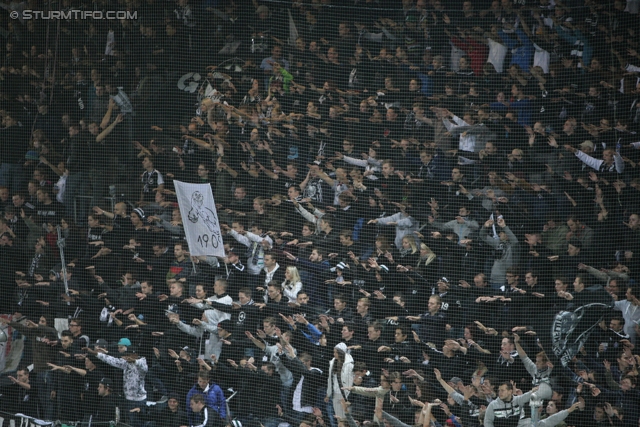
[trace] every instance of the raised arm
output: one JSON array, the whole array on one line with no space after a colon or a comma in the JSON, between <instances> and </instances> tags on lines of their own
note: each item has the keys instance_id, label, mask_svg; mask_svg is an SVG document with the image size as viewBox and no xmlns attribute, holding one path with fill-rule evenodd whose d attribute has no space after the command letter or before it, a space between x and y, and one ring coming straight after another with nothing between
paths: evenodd
<instances>
[{"instance_id":1,"label":"raised arm","mask_svg":"<svg viewBox=\"0 0 640 427\"><path fill-rule=\"evenodd\" d=\"M314 224L318 222L318 218L312 213L305 209L301 204L297 203L298 204L294 204L295 208L296 211L308 221L314 223Z\"/></svg>"},{"instance_id":2,"label":"raised arm","mask_svg":"<svg viewBox=\"0 0 640 427\"><path fill-rule=\"evenodd\" d=\"M317 166L315 165L311 167L315 170L317 176L328 184L328 185L333 186L335 182L334 179L333 179Z\"/></svg>"},{"instance_id":3,"label":"raised arm","mask_svg":"<svg viewBox=\"0 0 640 427\"><path fill-rule=\"evenodd\" d=\"M265 342L264 341L257 338L249 331L245 331L245 333L248 339L257 347L262 350L264 350L267 346Z\"/></svg>"},{"instance_id":4,"label":"raised arm","mask_svg":"<svg viewBox=\"0 0 640 427\"><path fill-rule=\"evenodd\" d=\"M278 180L279 178L278 174L268 169L262 165L263 164L258 163L259 169L268 177L275 180Z\"/></svg>"},{"instance_id":5,"label":"raised arm","mask_svg":"<svg viewBox=\"0 0 640 427\"><path fill-rule=\"evenodd\" d=\"M112 356L107 355L103 353L97 353L97 358L106 363L110 365L119 369L123 369L126 367L127 363L126 361L120 358L116 358Z\"/></svg>"},{"instance_id":6,"label":"raised arm","mask_svg":"<svg viewBox=\"0 0 640 427\"><path fill-rule=\"evenodd\" d=\"M250 247L252 243L250 239L245 235L243 235L239 233L232 229L230 229L228 233L229 234L240 243L248 247Z\"/></svg>"},{"instance_id":7,"label":"raised arm","mask_svg":"<svg viewBox=\"0 0 640 427\"><path fill-rule=\"evenodd\" d=\"M213 144L202 139L194 137L190 135L184 135L183 138L188 139L192 141L198 146L205 149L213 151L215 147L214 146Z\"/></svg>"},{"instance_id":8,"label":"raised arm","mask_svg":"<svg viewBox=\"0 0 640 427\"><path fill-rule=\"evenodd\" d=\"M96 138L96 142L102 142L113 130L117 125L117 124L122 122L124 117L122 114L119 114L114 121L105 128Z\"/></svg>"},{"instance_id":9,"label":"raised arm","mask_svg":"<svg viewBox=\"0 0 640 427\"><path fill-rule=\"evenodd\" d=\"M404 423L400 420L388 413L383 411L382 413L382 417L389 422L390 425L396 427L409 427L408 425Z\"/></svg>"},{"instance_id":10,"label":"raised arm","mask_svg":"<svg viewBox=\"0 0 640 427\"><path fill-rule=\"evenodd\" d=\"M422 427L431 427L431 424L433 420L431 409L432 409L432 405L431 403L427 403L423 408L422 412L423 418L423 422Z\"/></svg>"},{"instance_id":11,"label":"raised arm","mask_svg":"<svg viewBox=\"0 0 640 427\"><path fill-rule=\"evenodd\" d=\"M449 395L455 392L455 389L454 389L442 378L441 373L438 369L434 369L434 373L436 377L437 380L447 393Z\"/></svg>"},{"instance_id":12,"label":"raised arm","mask_svg":"<svg viewBox=\"0 0 640 427\"><path fill-rule=\"evenodd\" d=\"M59 168L48 161L44 156L40 156L40 161L49 167L57 176L62 177L64 173L64 170L60 170Z\"/></svg>"},{"instance_id":13,"label":"raised arm","mask_svg":"<svg viewBox=\"0 0 640 427\"><path fill-rule=\"evenodd\" d=\"M108 105L108 108L100 124L100 128L105 130L111 120L111 116L114 108L116 104L114 99L110 98Z\"/></svg>"},{"instance_id":14,"label":"raised arm","mask_svg":"<svg viewBox=\"0 0 640 427\"><path fill-rule=\"evenodd\" d=\"M528 358L528 356L523 348L520 343L520 338L517 334L513 334L515 346L517 352L521 359Z\"/></svg>"}]
</instances>

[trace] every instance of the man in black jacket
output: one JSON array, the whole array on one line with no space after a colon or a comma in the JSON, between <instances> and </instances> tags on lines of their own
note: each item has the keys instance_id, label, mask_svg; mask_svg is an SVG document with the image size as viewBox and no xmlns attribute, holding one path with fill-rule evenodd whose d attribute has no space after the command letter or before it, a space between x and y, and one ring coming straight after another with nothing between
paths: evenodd
<instances>
[{"instance_id":1,"label":"man in black jacket","mask_svg":"<svg viewBox=\"0 0 640 427\"><path fill-rule=\"evenodd\" d=\"M367 367L372 371L374 375L380 375L382 368L386 368L386 363L384 362L385 354L384 352L379 352L380 347L388 347L388 344L382 339L383 325L379 322L374 322L367 327L367 340L362 343L362 355Z\"/></svg>"},{"instance_id":2,"label":"man in black jacket","mask_svg":"<svg viewBox=\"0 0 640 427\"><path fill-rule=\"evenodd\" d=\"M213 274L223 276L227 281L228 285L227 292L231 295L236 295L242 287L247 286L248 275L246 267L241 263L240 256L234 249L228 249L225 254L224 262L216 268L213 269Z\"/></svg>"},{"instance_id":3,"label":"man in black jacket","mask_svg":"<svg viewBox=\"0 0 640 427\"><path fill-rule=\"evenodd\" d=\"M240 335L240 333L235 331L232 321L227 319L218 323L217 328L218 337L222 343L220 355L216 363L218 367L215 380L218 385L223 389L238 387L239 379L234 376L232 368L233 366L232 360L235 363L239 363L245 353L245 347L249 346L244 335Z\"/></svg>"},{"instance_id":4,"label":"man in black jacket","mask_svg":"<svg viewBox=\"0 0 640 427\"><path fill-rule=\"evenodd\" d=\"M260 313L260 309L254 302L252 298L252 290L249 288L241 288L238 294L239 304L235 302L231 305L224 304L214 301L210 301L211 308L219 310L224 313L228 313L232 316L230 321L233 326L232 329L236 332L238 336L245 336L245 331L254 332L260 326L259 322L264 316Z\"/></svg>"},{"instance_id":5,"label":"man in black jacket","mask_svg":"<svg viewBox=\"0 0 640 427\"><path fill-rule=\"evenodd\" d=\"M164 313L161 308L162 304L158 299L159 294L155 292L155 287L151 281L143 280L140 283L140 289L135 295L138 300L136 303L134 310L137 316L142 316L142 319L146 324L155 326L161 324L164 319ZM162 288L163 284L158 285Z\"/></svg>"},{"instance_id":6,"label":"man in black jacket","mask_svg":"<svg viewBox=\"0 0 640 427\"><path fill-rule=\"evenodd\" d=\"M277 374L275 366L272 362L266 362L259 368L250 363L244 365L245 369L239 370L245 378L245 383L251 385L251 393L254 397L250 403L252 418L260 421L261 425L268 427L276 427L281 421L278 415L278 406L280 402L282 382ZM255 396L261 396L257 400Z\"/></svg>"},{"instance_id":7,"label":"man in black jacket","mask_svg":"<svg viewBox=\"0 0 640 427\"><path fill-rule=\"evenodd\" d=\"M213 409L207 407L204 396L200 394L196 394L191 399L190 403L193 414L193 420L191 424L192 427L220 427L223 425L223 421Z\"/></svg>"},{"instance_id":8,"label":"man in black jacket","mask_svg":"<svg viewBox=\"0 0 640 427\"><path fill-rule=\"evenodd\" d=\"M28 129L15 119L13 114L6 114L2 121L3 128L0 129L0 150L3 154L0 166L0 185L8 187L14 193L20 190L25 182L25 175L22 169L25 154L28 148Z\"/></svg>"},{"instance_id":9,"label":"man in black jacket","mask_svg":"<svg viewBox=\"0 0 640 427\"><path fill-rule=\"evenodd\" d=\"M170 394L167 402L167 406L163 408L156 408L149 413L149 418L154 421L156 427L168 427L183 426L187 425L187 417L185 411L179 407L180 397L176 394Z\"/></svg>"},{"instance_id":10,"label":"man in black jacket","mask_svg":"<svg viewBox=\"0 0 640 427\"><path fill-rule=\"evenodd\" d=\"M264 258L264 267L258 275L257 284L257 288L263 288L266 293L266 289L272 281L280 284L284 282L285 278L284 274L286 267L281 266L276 260L275 254L271 253L265 253Z\"/></svg>"},{"instance_id":11,"label":"man in black jacket","mask_svg":"<svg viewBox=\"0 0 640 427\"><path fill-rule=\"evenodd\" d=\"M75 197L86 193L88 189L88 174L91 163L89 156L88 143L87 136L81 133L81 125L73 123L69 128L69 137L65 146L64 154L67 159L66 165L69 172L64 195L64 202L67 217L71 218L74 214L75 204ZM87 211L86 204L81 203L82 208L78 215L78 221L86 221L87 215Z\"/></svg>"},{"instance_id":12,"label":"man in black jacket","mask_svg":"<svg viewBox=\"0 0 640 427\"><path fill-rule=\"evenodd\" d=\"M321 370L317 368L312 367L312 358L308 353L303 353L297 357L294 349L289 343L285 348L286 352L286 356L281 359L287 368L292 372L294 379L291 387L294 391L292 398L293 417L295 421L294 425L299 425L305 415L313 413L313 408L319 406L317 400L318 390L324 384L326 388L326 381ZM298 387L300 387L301 392L297 393Z\"/></svg>"},{"instance_id":13,"label":"man in black jacket","mask_svg":"<svg viewBox=\"0 0 640 427\"><path fill-rule=\"evenodd\" d=\"M299 258L284 250L283 253L289 260L293 261L299 269L302 276L305 290L307 292L312 303L319 306L324 307L328 305L326 301L327 296L326 292L322 292L324 285L325 275L330 272L331 267L328 261L323 259L326 254L318 248L313 248L308 259Z\"/></svg>"},{"instance_id":14,"label":"man in black jacket","mask_svg":"<svg viewBox=\"0 0 640 427\"><path fill-rule=\"evenodd\" d=\"M153 256L147 259L146 258L147 271L148 269L151 281L157 289L156 292L164 293L168 291L166 283L166 275L173 261L173 257L166 242L160 239L152 244Z\"/></svg>"},{"instance_id":15,"label":"man in black jacket","mask_svg":"<svg viewBox=\"0 0 640 427\"><path fill-rule=\"evenodd\" d=\"M169 395L166 406L161 405L157 405L148 412L148 420L154 423L155 427L166 427L185 426L189 425L185 411L180 406L180 395L173 393Z\"/></svg>"},{"instance_id":16,"label":"man in black jacket","mask_svg":"<svg viewBox=\"0 0 640 427\"><path fill-rule=\"evenodd\" d=\"M421 354L419 349L416 345L414 339L408 339L410 335L407 328L398 325L395 327L394 338L394 343L386 346L381 346L378 350L378 352L386 353L386 356L384 360L387 364L394 363L399 361L408 365L409 363L419 368L421 361Z\"/></svg>"},{"instance_id":17,"label":"man in black jacket","mask_svg":"<svg viewBox=\"0 0 640 427\"><path fill-rule=\"evenodd\" d=\"M290 310L288 303L288 299L284 296L281 284L271 280L267 288L267 293L268 299L266 305L261 303L255 304L260 307L264 306L265 315L267 316L278 317L280 313L287 314Z\"/></svg>"},{"instance_id":18,"label":"man in black jacket","mask_svg":"<svg viewBox=\"0 0 640 427\"><path fill-rule=\"evenodd\" d=\"M348 302L346 296L342 294L334 295L334 301L333 308L327 312L327 316L334 319L336 322L341 324L345 322L352 321L353 317L353 313L351 309L347 306Z\"/></svg>"},{"instance_id":19,"label":"man in black jacket","mask_svg":"<svg viewBox=\"0 0 640 427\"><path fill-rule=\"evenodd\" d=\"M106 423L117 420L116 419L117 397L113 394L111 389L112 383L109 378L102 378L98 386L98 396L99 396L97 408L92 419L93 422L100 423Z\"/></svg>"},{"instance_id":20,"label":"man in black jacket","mask_svg":"<svg viewBox=\"0 0 640 427\"><path fill-rule=\"evenodd\" d=\"M8 377L13 384L3 389L0 399L0 406L5 413L21 413L30 416L37 417L38 413L38 390L35 385L30 383L29 374L29 369L19 369L16 373L16 377L10 376Z\"/></svg>"}]
</instances>

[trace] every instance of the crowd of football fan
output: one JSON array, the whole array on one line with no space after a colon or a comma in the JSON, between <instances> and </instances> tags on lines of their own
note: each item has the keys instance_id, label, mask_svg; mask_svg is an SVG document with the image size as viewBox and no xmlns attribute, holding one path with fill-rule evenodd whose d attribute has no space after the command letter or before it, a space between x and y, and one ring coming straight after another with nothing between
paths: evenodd
<instances>
[{"instance_id":1,"label":"crowd of football fan","mask_svg":"<svg viewBox=\"0 0 640 427\"><path fill-rule=\"evenodd\" d=\"M640 62L638 0L449 0L310 1L224 0L28 1L2 3L3 50L0 72L0 314L0 321L14 348L21 337L24 347L18 369L0 380L0 415L6 421L21 414L42 419L104 423L118 419L135 427L260 426L450 425L455 426L638 426L640 419L639 367L640 275ZM190 256L173 181L211 184L224 243L225 257ZM120 11L134 20L33 19L33 11ZM565 311L563 333L580 337L560 343L552 337L555 314ZM562 361L558 345L574 346L575 357Z\"/></svg>"}]
</instances>

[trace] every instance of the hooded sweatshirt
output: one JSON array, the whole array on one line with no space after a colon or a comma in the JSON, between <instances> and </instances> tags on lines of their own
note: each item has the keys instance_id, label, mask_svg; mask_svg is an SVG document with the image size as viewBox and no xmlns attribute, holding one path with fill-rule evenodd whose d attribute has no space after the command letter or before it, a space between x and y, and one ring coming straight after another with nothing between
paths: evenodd
<instances>
[{"instance_id":1,"label":"hooded sweatshirt","mask_svg":"<svg viewBox=\"0 0 640 427\"><path fill-rule=\"evenodd\" d=\"M484 423L484 427L516 427L521 419L528 418L527 410L530 409L524 404L528 403L531 397L532 391L531 391L519 396L513 396L511 400L506 402L498 398L491 402L488 406L485 414Z\"/></svg>"},{"instance_id":2,"label":"hooded sweatshirt","mask_svg":"<svg viewBox=\"0 0 640 427\"><path fill-rule=\"evenodd\" d=\"M218 310L205 310L205 316L208 320L198 325L193 325L182 322L176 323L177 328L190 335L200 338L204 336L206 331L212 334L217 333L217 326L219 322L231 318L231 314L224 313ZM217 340L213 339L208 339L206 343L204 354L208 355L216 353L216 348ZM221 302L218 300L221 304L226 304L226 302ZM231 301L230 296L229 299L229 307Z\"/></svg>"}]
</instances>

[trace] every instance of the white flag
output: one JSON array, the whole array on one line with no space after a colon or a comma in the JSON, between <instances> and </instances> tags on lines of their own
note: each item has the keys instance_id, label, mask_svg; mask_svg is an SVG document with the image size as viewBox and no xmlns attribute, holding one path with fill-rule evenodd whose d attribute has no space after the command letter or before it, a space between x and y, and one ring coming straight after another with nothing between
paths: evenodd
<instances>
[{"instance_id":1,"label":"white flag","mask_svg":"<svg viewBox=\"0 0 640 427\"><path fill-rule=\"evenodd\" d=\"M210 184L196 184L186 183L173 180L180 210L183 220L184 228L190 254L194 256L206 255L224 257L225 252L214 200Z\"/></svg>"},{"instance_id":2,"label":"white flag","mask_svg":"<svg viewBox=\"0 0 640 427\"><path fill-rule=\"evenodd\" d=\"M288 9L289 27L289 45L294 46L295 46L295 42L299 37L298 31L294 20L291 13L290 9Z\"/></svg>"}]
</instances>

